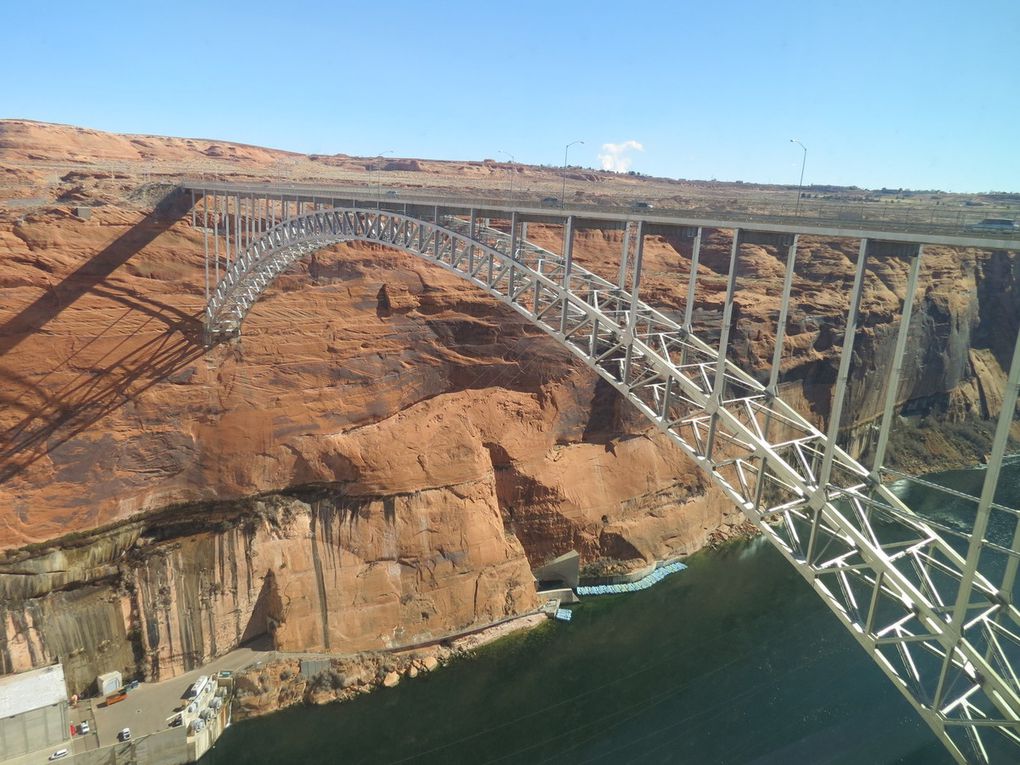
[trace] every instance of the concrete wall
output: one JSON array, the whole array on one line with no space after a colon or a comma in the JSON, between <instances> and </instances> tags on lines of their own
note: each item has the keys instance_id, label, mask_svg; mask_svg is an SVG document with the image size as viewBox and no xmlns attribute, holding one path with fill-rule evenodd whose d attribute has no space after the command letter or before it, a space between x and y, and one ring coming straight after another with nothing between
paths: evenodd
<instances>
[{"instance_id":1,"label":"concrete wall","mask_svg":"<svg viewBox=\"0 0 1020 765\"><path fill-rule=\"evenodd\" d=\"M301 659L300 666L300 674L302 678L309 679L329 669L331 665L331 659Z\"/></svg>"},{"instance_id":2,"label":"concrete wall","mask_svg":"<svg viewBox=\"0 0 1020 765\"><path fill-rule=\"evenodd\" d=\"M66 702L37 709L0 720L0 761L30 752L49 747L57 748L70 739L68 708Z\"/></svg>"},{"instance_id":3,"label":"concrete wall","mask_svg":"<svg viewBox=\"0 0 1020 765\"><path fill-rule=\"evenodd\" d=\"M147 736L139 740L136 749L137 761L138 765L181 765L190 761L186 734L186 730L182 727L163 730L156 734Z\"/></svg>"},{"instance_id":4,"label":"concrete wall","mask_svg":"<svg viewBox=\"0 0 1020 765\"><path fill-rule=\"evenodd\" d=\"M128 744L119 744L99 749L85 751L73 757L73 765L125 765L125 763L134 763L132 746Z\"/></svg>"},{"instance_id":5,"label":"concrete wall","mask_svg":"<svg viewBox=\"0 0 1020 765\"><path fill-rule=\"evenodd\" d=\"M183 765L189 762L189 749L184 728L180 727L162 731L134 740L80 753L74 756L73 765Z\"/></svg>"},{"instance_id":6,"label":"concrete wall","mask_svg":"<svg viewBox=\"0 0 1020 765\"><path fill-rule=\"evenodd\" d=\"M204 729L196 733L188 742L188 748L189 762L197 762L208 750L212 748L230 721L230 705L226 702L217 715L208 721ZM146 761L140 765L173 765L170 763L151 763Z\"/></svg>"},{"instance_id":7,"label":"concrete wall","mask_svg":"<svg viewBox=\"0 0 1020 765\"><path fill-rule=\"evenodd\" d=\"M579 554L576 550L572 550L545 564L533 569L533 575L540 582L558 582L569 589L579 585Z\"/></svg>"}]
</instances>

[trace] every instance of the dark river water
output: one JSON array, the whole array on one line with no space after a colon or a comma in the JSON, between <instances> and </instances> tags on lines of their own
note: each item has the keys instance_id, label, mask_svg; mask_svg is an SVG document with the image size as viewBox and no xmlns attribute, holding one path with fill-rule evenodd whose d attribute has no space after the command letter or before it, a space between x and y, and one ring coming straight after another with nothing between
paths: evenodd
<instances>
[{"instance_id":1,"label":"dark river water","mask_svg":"<svg viewBox=\"0 0 1020 765\"><path fill-rule=\"evenodd\" d=\"M638 594L586 598L568 623L555 622L488 647L437 672L344 704L296 708L232 726L201 764L280 763L730 763L936 764L953 762L931 732L797 573L762 539L736 543L691 557L689 568ZM998 499L1015 507L1020 500L1020 470L1015 463L1004 469ZM944 495L910 487L913 502L928 502L945 520L953 515ZM944 483L971 490L984 471L958 471L937 477Z\"/></svg>"}]
</instances>

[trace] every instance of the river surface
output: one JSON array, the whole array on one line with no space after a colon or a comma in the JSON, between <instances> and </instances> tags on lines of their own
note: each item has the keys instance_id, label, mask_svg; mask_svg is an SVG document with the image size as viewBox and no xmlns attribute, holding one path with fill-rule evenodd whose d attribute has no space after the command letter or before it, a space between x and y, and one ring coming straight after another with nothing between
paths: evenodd
<instances>
[{"instance_id":1,"label":"river surface","mask_svg":"<svg viewBox=\"0 0 1020 765\"><path fill-rule=\"evenodd\" d=\"M201 765L331 763L375 765L390 763L742 763L949 764L953 762L922 721L796 572L763 539L752 539L693 556L686 571L671 576L649 590L627 595L585 598L569 623L550 622L531 632L499 642L434 673L348 703L292 709L232 726ZM928 505L946 522L955 512L944 493L899 485L912 501ZM1004 466L997 500L1014 508L1020 501L1020 464ZM971 492L978 486L984 470L944 473L934 479Z\"/></svg>"}]
</instances>

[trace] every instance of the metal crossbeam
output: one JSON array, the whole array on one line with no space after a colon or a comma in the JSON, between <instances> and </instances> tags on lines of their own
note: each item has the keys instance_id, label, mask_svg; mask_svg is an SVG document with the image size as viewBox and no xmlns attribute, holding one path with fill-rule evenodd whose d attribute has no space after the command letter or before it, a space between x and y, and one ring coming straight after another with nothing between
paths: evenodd
<instances>
[{"instance_id":1,"label":"metal crossbeam","mask_svg":"<svg viewBox=\"0 0 1020 765\"><path fill-rule=\"evenodd\" d=\"M701 229L691 229L693 252L684 318L679 323L640 300L644 222L626 226L619 274L613 283L581 267L573 257L574 219L564 219L564 254L553 253L529 243L516 214L510 216L510 233L497 231L471 209L467 219L429 209L430 220L407 213L368 207L321 207L294 215L282 198L277 221L275 200L263 219L241 221L237 197L224 194L225 263L220 277L219 233L220 205L217 191L211 204L215 285L206 308L206 327L210 341L239 333L243 319L264 289L290 264L323 247L351 240L380 243L409 252L465 278L542 328L619 391L705 471L809 583L960 762L990 762L989 735L1010 746L1020 742L1020 615L1012 601L1020 527L1015 536L1002 588L978 570L989 512L995 511L993 474L990 469L969 549L962 554L882 483L881 472L896 390L886 393L878 458L869 470L836 444L867 260L889 249L882 243L862 238L828 433L823 433L779 397L777 388L798 237L782 233L735 229L720 342L713 346L694 335L691 324ZM786 273L771 375L764 385L727 358L741 243L786 248ZM1019 339L991 457L1000 465L1020 383ZM908 243L904 252L912 258L904 321L897 338L897 365L903 355L922 250ZM254 196L245 215L260 216ZM896 366L889 385L897 385L901 370Z\"/></svg>"}]
</instances>

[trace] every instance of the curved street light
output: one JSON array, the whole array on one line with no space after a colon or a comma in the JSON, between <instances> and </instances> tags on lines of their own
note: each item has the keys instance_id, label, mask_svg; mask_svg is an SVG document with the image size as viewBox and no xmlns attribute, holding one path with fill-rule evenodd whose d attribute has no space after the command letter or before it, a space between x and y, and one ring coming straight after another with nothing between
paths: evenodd
<instances>
[{"instance_id":1,"label":"curved street light","mask_svg":"<svg viewBox=\"0 0 1020 765\"><path fill-rule=\"evenodd\" d=\"M512 207L513 201L513 183L515 167L515 159L513 155L507 152L498 149L497 153L502 154L509 157L511 161L509 183L509 203Z\"/></svg>"},{"instance_id":2,"label":"curved street light","mask_svg":"<svg viewBox=\"0 0 1020 765\"><path fill-rule=\"evenodd\" d=\"M806 163L807 149L799 140L790 138L790 142L799 145L803 150L802 166L798 188L798 194L795 212L795 216L799 216L799 209L802 193L804 174Z\"/></svg>"},{"instance_id":3,"label":"curved street light","mask_svg":"<svg viewBox=\"0 0 1020 765\"><path fill-rule=\"evenodd\" d=\"M394 153L394 150L387 150L376 155L372 160L377 160L382 159L385 155ZM381 197L381 177L376 175L377 196ZM376 174L377 170L375 161L373 161L372 168L372 172Z\"/></svg>"},{"instance_id":4,"label":"curved street light","mask_svg":"<svg viewBox=\"0 0 1020 765\"><path fill-rule=\"evenodd\" d=\"M584 140L577 140L566 144L565 148L562 175L562 181L560 203L561 209L564 205L566 177L567 160L569 148L576 144L584 144Z\"/></svg>"}]
</instances>

